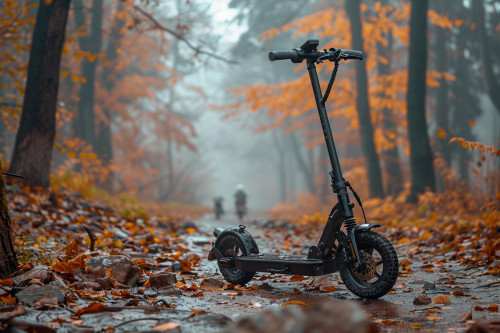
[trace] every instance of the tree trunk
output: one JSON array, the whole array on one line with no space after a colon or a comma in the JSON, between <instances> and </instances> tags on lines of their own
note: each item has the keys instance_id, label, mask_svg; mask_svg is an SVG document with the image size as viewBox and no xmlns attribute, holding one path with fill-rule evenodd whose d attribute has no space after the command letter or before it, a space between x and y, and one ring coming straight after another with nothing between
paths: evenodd
<instances>
[{"instance_id":1,"label":"tree trunk","mask_svg":"<svg viewBox=\"0 0 500 333\"><path fill-rule=\"evenodd\" d=\"M292 152L296 160L300 170L302 172L307 188L310 193L316 193L316 187L314 181L314 174L311 174L311 169L309 164L305 161L303 157L300 149L301 145L295 133L293 132L289 135L292 145Z\"/></svg>"},{"instance_id":2,"label":"tree trunk","mask_svg":"<svg viewBox=\"0 0 500 333\"><path fill-rule=\"evenodd\" d=\"M401 192L403 188L403 178L400 163L396 131L397 133L397 126L393 119L393 111L385 107L382 110L384 118L383 121L384 131L387 133L393 133L395 138L393 144L395 146L385 151L385 158L386 184L386 194L397 194ZM380 42L377 45L379 55L387 59L389 63L385 64L379 61L377 65L378 75L389 75L390 73L391 55L393 43L392 33L389 31L386 36L388 43L385 48Z\"/></svg>"},{"instance_id":3,"label":"tree trunk","mask_svg":"<svg viewBox=\"0 0 500 333\"><path fill-rule=\"evenodd\" d=\"M118 79L113 69L114 62L118 59L117 49L119 46L122 35L120 30L125 26L125 21L119 17L119 14L122 9L122 3L118 2L117 7L117 11L110 35L110 39L107 46L106 57L108 64L104 67L102 77L103 86L109 93L113 90L115 85L114 82ZM106 119L98 124L97 144L96 151L100 159L103 161L104 165L109 165L109 164L113 157L112 140L111 128L112 120L111 110L107 107L102 109ZM110 180L112 177L108 177Z\"/></svg>"},{"instance_id":4,"label":"tree trunk","mask_svg":"<svg viewBox=\"0 0 500 333\"><path fill-rule=\"evenodd\" d=\"M271 133L278 157L277 166L277 170L278 176L277 178L278 182L278 186L280 198L280 202L284 203L286 200L286 184L285 151L283 145L277 137L276 130L273 130Z\"/></svg>"},{"instance_id":5,"label":"tree trunk","mask_svg":"<svg viewBox=\"0 0 500 333\"><path fill-rule=\"evenodd\" d=\"M34 29L27 76L27 81L20 124L16 137L10 170L25 176L25 183L34 186L48 187L50 182L49 177L53 145L56 129L56 121L55 117L56 111L60 64L70 0L54 0L48 5L41 0L39 6Z\"/></svg>"},{"instance_id":6,"label":"tree trunk","mask_svg":"<svg viewBox=\"0 0 500 333\"><path fill-rule=\"evenodd\" d=\"M437 126L435 136L437 149L448 167L450 164L449 136L449 89L447 80L443 77L440 80L440 85L436 90L436 122ZM443 28L436 26L435 50L436 62L436 70L439 72L446 72L448 69L448 64L446 44L446 32ZM444 190L444 178L438 175L438 187L442 190Z\"/></svg>"},{"instance_id":7,"label":"tree trunk","mask_svg":"<svg viewBox=\"0 0 500 333\"><path fill-rule=\"evenodd\" d=\"M77 137L83 140L90 145L95 152L96 149L94 103L95 95L95 74L98 61L96 57L93 61L85 57L82 61L82 76L87 80L81 84L79 95L78 110L78 116L76 124L76 133ZM93 0L92 5L92 15L90 31L90 36L80 39L80 46L83 51L89 54L90 57L94 57L101 51L102 45L102 16L103 12L102 5L103 0ZM78 24L85 24L84 7L82 0L75 0L75 7L81 7L81 9L75 11L75 18Z\"/></svg>"},{"instance_id":8,"label":"tree trunk","mask_svg":"<svg viewBox=\"0 0 500 333\"><path fill-rule=\"evenodd\" d=\"M369 191L371 197L383 197L383 186L379 160L375 147L373 137L373 130L369 108L367 76L366 69L366 61L356 61L355 66L356 66L357 104L358 116L360 127L360 133L362 141L362 148L367 164L367 174L369 181ZM352 43L354 49L363 51L363 45L362 30L360 10L360 0L346 0L345 5L346 11L350 18L351 25Z\"/></svg>"},{"instance_id":9,"label":"tree trunk","mask_svg":"<svg viewBox=\"0 0 500 333\"><path fill-rule=\"evenodd\" d=\"M500 116L500 84L494 71L492 61L492 51L490 46L489 39L485 26L485 11L483 1L477 0L471 0L474 18L476 22L479 37L480 47L480 52L483 65L483 71L485 78L487 92L497 111ZM494 52L493 53L496 56Z\"/></svg>"},{"instance_id":10,"label":"tree trunk","mask_svg":"<svg viewBox=\"0 0 500 333\"><path fill-rule=\"evenodd\" d=\"M418 202L418 194L424 193L427 188L435 192L435 182L432 153L429 141L425 116L426 80L427 54L427 18L428 0L412 0L410 27L409 68L408 90L407 97L407 116L409 135L411 175L412 175L410 196L408 198L409 202Z\"/></svg>"},{"instance_id":11,"label":"tree trunk","mask_svg":"<svg viewBox=\"0 0 500 333\"><path fill-rule=\"evenodd\" d=\"M9 211L6 200L2 170L1 160L0 162L0 236L0 279L4 279L10 276L18 270L18 264L16 254L13 245L11 225L11 219L10 221Z\"/></svg>"}]
</instances>

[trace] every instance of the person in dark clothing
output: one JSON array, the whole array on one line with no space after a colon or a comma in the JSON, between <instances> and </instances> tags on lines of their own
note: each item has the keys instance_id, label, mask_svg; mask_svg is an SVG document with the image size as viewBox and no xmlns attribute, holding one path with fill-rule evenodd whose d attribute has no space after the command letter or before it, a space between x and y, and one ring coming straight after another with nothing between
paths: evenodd
<instances>
[{"instance_id":1,"label":"person in dark clothing","mask_svg":"<svg viewBox=\"0 0 500 333\"><path fill-rule=\"evenodd\" d=\"M237 191L234 195L235 199L235 203L236 213L238 216L240 220L241 220L246 213L246 203L247 195L243 189L243 185L239 184L237 187Z\"/></svg>"}]
</instances>

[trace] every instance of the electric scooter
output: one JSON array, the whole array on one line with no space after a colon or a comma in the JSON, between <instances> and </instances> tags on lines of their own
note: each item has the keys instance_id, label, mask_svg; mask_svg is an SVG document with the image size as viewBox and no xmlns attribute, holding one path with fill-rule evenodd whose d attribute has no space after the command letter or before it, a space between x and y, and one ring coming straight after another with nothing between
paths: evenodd
<instances>
[{"instance_id":1,"label":"electric scooter","mask_svg":"<svg viewBox=\"0 0 500 333\"><path fill-rule=\"evenodd\" d=\"M336 194L338 201L331 211L318 244L310 247L307 255L260 254L256 242L243 225L226 229L218 227L214 231L215 240L208 256L208 260L217 260L220 271L227 282L243 285L249 282L257 272L314 276L329 274L339 271L342 280L347 288L354 294L360 297L374 299L384 296L395 284L398 274L398 258L393 246L385 237L371 230L381 225L366 223L358 225L353 213L354 204L349 200L348 187L364 213L360 198L347 180L343 178L325 106L326 101L334 82L341 60L362 60L365 55L361 51L332 48L328 50L318 51L319 40L309 40L298 49L273 51L269 53L269 61L290 59L293 63L301 63L306 60L307 66L332 168L330 173L332 190ZM315 65L330 60L335 64L330 80L324 95L322 95ZM341 228L343 224L345 228L345 233Z\"/></svg>"}]
</instances>

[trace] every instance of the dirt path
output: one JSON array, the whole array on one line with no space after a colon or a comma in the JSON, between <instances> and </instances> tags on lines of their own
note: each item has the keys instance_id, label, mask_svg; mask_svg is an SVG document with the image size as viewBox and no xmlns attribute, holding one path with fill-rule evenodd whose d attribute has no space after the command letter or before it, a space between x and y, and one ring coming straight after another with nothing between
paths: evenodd
<instances>
[{"instance_id":1,"label":"dirt path","mask_svg":"<svg viewBox=\"0 0 500 333\"><path fill-rule=\"evenodd\" d=\"M499 313L486 310L489 306L500 304L500 285L499 280L490 275L484 275L482 270L460 266L453 261L435 268L432 263L445 259L446 254L432 257L429 253L412 254L411 263L405 269L407 273L399 278L393 292L378 300L361 300L349 292L341 282L338 273L321 277L309 277L301 281L290 282L290 276L258 274L248 286L256 286L258 290L243 291L236 296L228 296L229 292L219 291L205 292L203 297L195 301L196 307L208 309L212 312L226 315L234 319L257 313L263 309L280 309L282 303L290 301L299 301L310 304L327 299L353 300L359 304L366 313L383 327L383 331L390 332L412 331L419 327L426 328L426 332L463 331L467 326L466 322L458 323L459 319L471 312L471 320L476 320L482 317L500 319ZM283 241L278 232L273 237L262 237L273 231L268 228L262 227L263 223L251 218L245 224L249 232L255 237L261 252L274 251ZM200 234L210 239L213 228L217 226L234 226L238 224L234 216L226 216L220 221L216 221L210 216L206 216L197 222ZM210 246L199 247L199 254L203 258L200 262L200 268L205 277L221 279L215 263L205 259ZM438 296L444 296L443 301L451 301L446 304L413 305L414 299L424 294L433 300L438 301ZM325 284L325 278L336 288L334 292L319 293L312 287L317 284ZM400 263L407 259L411 249L403 245L396 245ZM309 239L304 248L313 245ZM265 288L260 287L266 282ZM393 243L398 240L390 239Z\"/></svg>"},{"instance_id":2,"label":"dirt path","mask_svg":"<svg viewBox=\"0 0 500 333\"><path fill-rule=\"evenodd\" d=\"M75 307L65 302L57 306L46 306L36 309L30 305L26 307L26 314L17 316L11 320L18 329L26 325L32 330L34 323L45 325L37 331L44 332L148 332L158 325L166 325L171 328L168 332L222 332L236 325L244 317L251 316L250 321L260 322L268 309L280 314L289 309L287 316L295 316L302 313L288 302L309 306L333 300L340 302L332 306L347 308L354 303L385 332L414 332L417 327L422 332L463 332L472 322L482 317L500 319L498 312L488 311L488 307L500 303L500 284L497 277L485 274L483 267L472 269L447 260L446 254L431 255L432 249L415 248L406 243L397 245L396 249L401 263L400 276L393 291L379 300L361 300L350 293L339 279L338 273L320 277L294 277L276 274L258 274L246 287L230 286L224 283L216 263L206 260L214 238L212 232L216 226L238 226L238 221L234 215L229 214L217 222L210 214L194 222L195 228L189 227L190 231L174 237L169 248L178 249L181 255L178 260L199 256L201 260L187 273L174 268L175 261L157 261L163 253L126 252L133 258L142 258L153 261L147 274L152 276L174 270L177 284L169 294L139 284L129 289L112 291L111 295L124 291L130 293L128 297L111 297L109 291L89 293L86 297L87 305L89 297L105 306L102 310L75 316ZM277 222L267 221L258 216L246 217L243 223L255 238L261 252L303 253L319 238L318 229L305 229L299 232L292 226ZM444 300L450 303L432 303L425 305L413 305L414 299L424 294L432 300ZM341 323L345 319L327 318L334 324ZM460 318L470 313L469 321L459 322ZM1 312L12 311L4 307ZM388 230L380 229L383 234ZM391 239L394 244L399 240Z\"/></svg>"}]
</instances>

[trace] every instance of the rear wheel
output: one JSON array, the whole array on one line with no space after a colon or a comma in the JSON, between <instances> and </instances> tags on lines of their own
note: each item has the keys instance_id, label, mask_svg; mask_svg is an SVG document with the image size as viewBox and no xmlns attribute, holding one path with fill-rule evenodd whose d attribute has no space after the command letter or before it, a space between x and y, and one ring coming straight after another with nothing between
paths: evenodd
<instances>
[{"instance_id":1,"label":"rear wheel","mask_svg":"<svg viewBox=\"0 0 500 333\"><path fill-rule=\"evenodd\" d=\"M343 250L340 250L338 256L339 269L341 278L348 289L357 296L364 298L376 299L388 293L394 285L397 279L398 273L398 258L393 246L384 236L371 231L356 233L356 242L361 261L365 264L362 269L357 268L355 264L349 264L345 262L345 255Z\"/></svg>"},{"instance_id":2,"label":"rear wheel","mask_svg":"<svg viewBox=\"0 0 500 333\"><path fill-rule=\"evenodd\" d=\"M232 257L247 256L248 254L240 238L231 234L222 235L222 238L217 240L217 247L224 257ZM255 276L255 272L244 271L238 269L221 266L219 261L219 268L226 281L233 284L239 285L243 285L249 282Z\"/></svg>"}]
</instances>

